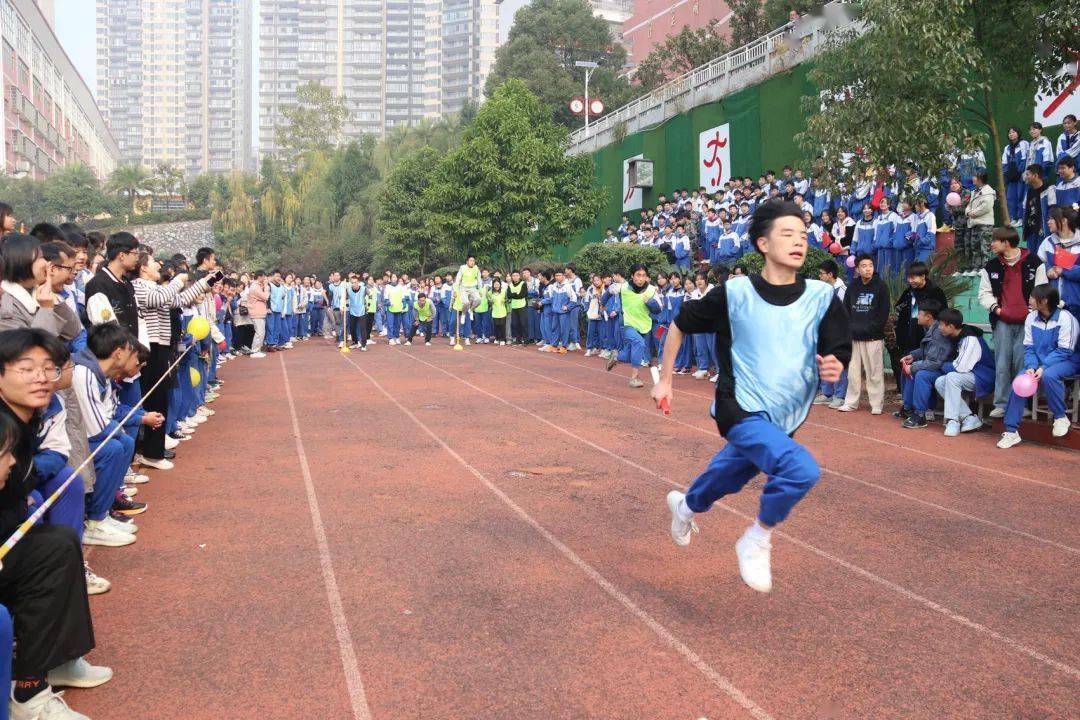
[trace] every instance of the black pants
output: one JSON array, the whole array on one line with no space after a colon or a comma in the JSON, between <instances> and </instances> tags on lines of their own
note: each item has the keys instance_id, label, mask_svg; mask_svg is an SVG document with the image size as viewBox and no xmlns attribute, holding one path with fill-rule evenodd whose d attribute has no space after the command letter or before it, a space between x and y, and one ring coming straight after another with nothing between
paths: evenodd
<instances>
[{"instance_id":1,"label":"black pants","mask_svg":"<svg viewBox=\"0 0 1080 720\"><path fill-rule=\"evenodd\" d=\"M375 318L375 313L367 313L365 317L364 327L363 332L364 332L365 342L370 339L372 330L374 328Z\"/></svg>"},{"instance_id":2,"label":"black pants","mask_svg":"<svg viewBox=\"0 0 1080 720\"><path fill-rule=\"evenodd\" d=\"M511 309L511 330L514 342L524 343L528 332L528 311L527 307Z\"/></svg>"},{"instance_id":3,"label":"black pants","mask_svg":"<svg viewBox=\"0 0 1080 720\"><path fill-rule=\"evenodd\" d=\"M17 678L41 678L51 669L85 655L94 648L95 643L87 595L81 546L75 531L68 526L38 525L31 529L4 559L0 575L0 600L11 612L17 647L13 663L13 676Z\"/></svg>"},{"instance_id":4,"label":"black pants","mask_svg":"<svg viewBox=\"0 0 1080 720\"><path fill-rule=\"evenodd\" d=\"M239 325L234 327L234 336L233 349L238 350L242 348L250 348L253 342L255 329L253 324Z\"/></svg>"},{"instance_id":5,"label":"black pants","mask_svg":"<svg viewBox=\"0 0 1080 720\"><path fill-rule=\"evenodd\" d=\"M418 332L424 335L425 341L430 341L431 337L432 324L431 320L418 322L410 328L407 338L410 343Z\"/></svg>"},{"instance_id":6,"label":"black pants","mask_svg":"<svg viewBox=\"0 0 1080 720\"><path fill-rule=\"evenodd\" d=\"M150 394L149 389L165 374L172 358L171 347L151 342L149 359L141 374L140 379L144 399L143 407L146 412L157 412L167 416L169 392L172 379L166 379ZM159 460L164 457L166 428L164 423L156 430L144 425L141 449L143 456L150 459Z\"/></svg>"},{"instance_id":7,"label":"black pants","mask_svg":"<svg viewBox=\"0 0 1080 720\"><path fill-rule=\"evenodd\" d=\"M368 338L366 316L358 316L348 315L348 330L354 344L358 343L362 346L366 346Z\"/></svg>"},{"instance_id":8,"label":"black pants","mask_svg":"<svg viewBox=\"0 0 1080 720\"><path fill-rule=\"evenodd\" d=\"M505 342L507 338L507 325L508 317L503 317L501 318L493 318L493 322L495 335L495 340Z\"/></svg>"}]
</instances>

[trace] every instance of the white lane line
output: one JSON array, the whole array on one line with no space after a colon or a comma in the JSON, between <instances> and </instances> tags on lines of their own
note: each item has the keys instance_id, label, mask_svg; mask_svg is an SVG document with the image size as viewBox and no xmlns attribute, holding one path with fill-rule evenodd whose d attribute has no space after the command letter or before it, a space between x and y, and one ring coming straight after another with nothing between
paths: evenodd
<instances>
[{"instance_id":1,"label":"white lane line","mask_svg":"<svg viewBox=\"0 0 1080 720\"><path fill-rule=\"evenodd\" d=\"M998 474L1012 479L1051 488L1069 493L1080 495L1080 489L1073 488L1014 474L1000 469L978 465L936 454L867 435L863 435L830 425L807 420L805 424L831 431L840 432L854 437L914 453L971 469ZM605 370L572 360L562 360L560 361L610 376ZM714 397L700 394L677 388L673 388L675 392L711 401Z\"/></svg>"},{"instance_id":2,"label":"white lane line","mask_svg":"<svg viewBox=\"0 0 1080 720\"><path fill-rule=\"evenodd\" d=\"M1050 657L1039 651L979 623L909 589L782 531L774 529L773 534L783 538L802 548L839 565L864 578L893 591L939 614L960 625L999 642L1016 651L1075 678L1080 679L1080 669ZM524 407L517 405L411 353L400 350L403 355L441 372L478 392L536 419L570 438L676 488L685 490L685 486L653 470L628 459L606 448L579 436L560 425L540 416ZM724 503L716 503L714 507L735 515L753 523L754 517L741 512Z\"/></svg>"},{"instance_id":3,"label":"white lane line","mask_svg":"<svg viewBox=\"0 0 1080 720\"><path fill-rule=\"evenodd\" d=\"M359 670L353 642L346 618L331 559L328 542L311 473L302 440L299 422L283 355L279 355L298 457L317 543L321 569L332 620L339 648L340 657L352 709L355 720L371 720L372 715L368 706L362 679Z\"/></svg>"},{"instance_id":4,"label":"white lane line","mask_svg":"<svg viewBox=\"0 0 1080 720\"><path fill-rule=\"evenodd\" d=\"M492 481L467 461L429 427L391 394L371 375L353 361L350 357L343 355L344 359L358 371L447 453L471 473L521 519L529 525L596 584L651 630L666 644L681 655L715 685L757 720L772 720L772 716L724 676L709 665L693 650L649 614L518 505Z\"/></svg>"},{"instance_id":5,"label":"white lane line","mask_svg":"<svg viewBox=\"0 0 1080 720\"><path fill-rule=\"evenodd\" d=\"M1075 547L973 515L875 483L827 468L821 468L824 472L937 510L958 517L1048 545L1075 554L1080 554L1080 548ZM666 417L645 407L640 406L569 383L545 375L498 359L484 353L481 357L488 361L495 362L538 377L544 380L609 401L645 414L660 422L673 422L689 428L712 438L722 441L714 429L710 430L672 417Z\"/></svg>"}]
</instances>

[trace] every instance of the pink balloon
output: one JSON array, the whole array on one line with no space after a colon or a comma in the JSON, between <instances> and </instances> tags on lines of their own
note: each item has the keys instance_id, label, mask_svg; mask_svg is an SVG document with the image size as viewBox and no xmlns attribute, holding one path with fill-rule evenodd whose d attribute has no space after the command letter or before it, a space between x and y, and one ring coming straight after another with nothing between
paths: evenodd
<instances>
[{"instance_id":1,"label":"pink balloon","mask_svg":"<svg viewBox=\"0 0 1080 720\"><path fill-rule=\"evenodd\" d=\"M1021 397L1031 397L1036 393L1038 386L1038 379L1033 375L1025 373L1019 375L1013 380L1012 387L1015 394Z\"/></svg>"},{"instance_id":2,"label":"pink balloon","mask_svg":"<svg viewBox=\"0 0 1080 720\"><path fill-rule=\"evenodd\" d=\"M854 268L856 263L854 256L848 256L845 263L848 268Z\"/></svg>"},{"instance_id":3,"label":"pink balloon","mask_svg":"<svg viewBox=\"0 0 1080 720\"><path fill-rule=\"evenodd\" d=\"M835 255L839 255L842 251L842 246L838 243L833 242L828 249L831 254Z\"/></svg>"},{"instance_id":4,"label":"pink balloon","mask_svg":"<svg viewBox=\"0 0 1080 720\"><path fill-rule=\"evenodd\" d=\"M960 206L962 201L961 197L958 193L954 192L950 192L946 198L946 202L948 206L952 207L956 207Z\"/></svg>"}]
</instances>

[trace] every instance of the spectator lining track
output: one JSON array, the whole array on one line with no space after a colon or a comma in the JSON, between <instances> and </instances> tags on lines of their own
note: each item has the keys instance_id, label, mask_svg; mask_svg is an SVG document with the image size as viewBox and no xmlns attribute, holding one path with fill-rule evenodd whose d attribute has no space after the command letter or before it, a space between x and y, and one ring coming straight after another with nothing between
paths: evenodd
<instances>
[{"instance_id":1,"label":"spectator lining track","mask_svg":"<svg viewBox=\"0 0 1080 720\"><path fill-rule=\"evenodd\" d=\"M74 706L94 718L216 719L647 718L1080 718L1080 528L1080 480L1076 453L1026 444L1000 452L987 434L943 439L939 426L908 432L889 416L841 414L816 406L798 436L824 465L822 480L784 525L773 550L774 591L763 596L742 585L732 545L756 510L761 478L698 520L702 531L684 550L670 542L664 494L691 481L721 443L707 411L713 385L680 377L671 419L654 410L645 391L626 387L625 368L604 374L602 361L488 346L387 347L343 355L319 339L286 353L227 365L217 415L180 449L176 470L155 472L138 497L151 503L135 547L94 550L90 565L115 584L111 593L91 599L99 645L91 660L115 667L117 679L92 691L69 691Z\"/></svg>"}]
</instances>

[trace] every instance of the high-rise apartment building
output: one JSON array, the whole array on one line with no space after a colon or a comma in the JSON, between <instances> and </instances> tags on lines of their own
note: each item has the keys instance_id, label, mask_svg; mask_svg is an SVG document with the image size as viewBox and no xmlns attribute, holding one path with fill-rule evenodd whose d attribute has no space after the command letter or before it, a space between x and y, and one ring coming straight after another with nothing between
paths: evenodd
<instances>
[{"instance_id":1,"label":"high-rise apartment building","mask_svg":"<svg viewBox=\"0 0 1080 720\"><path fill-rule=\"evenodd\" d=\"M603 20L608 24L613 40L617 43L623 43L623 25L633 14L633 0L588 0L592 7L594 16Z\"/></svg>"},{"instance_id":2,"label":"high-rise apartment building","mask_svg":"<svg viewBox=\"0 0 1080 720\"><path fill-rule=\"evenodd\" d=\"M440 112L445 117L461 110L466 102L479 103L483 98L483 92L498 44L498 22L499 8L495 0L442 0L439 89L440 93Z\"/></svg>"},{"instance_id":3,"label":"high-rise apartment building","mask_svg":"<svg viewBox=\"0 0 1080 720\"><path fill-rule=\"evenodd\" d=\"M108 177L120 158L120 151L101 114L88 87L64 51L41 5L33 0L3 0L0 18L3 58L3 110L0 114L0 154L0 171L40 179L59 167L67 164L80 163L87 165L101 178ZM45 4L44 10L49 12L51 4Z\"/></svg>"},{"instance_id":4,"label":"high-rise apartment building","mask_svg":"<svg viewBox=\"0 0 1080 720\"><path fill-rule=\"evenodd\" d=\"M281 153L279 132L284 122L282 110L295 104L297 88L314 80L344 98L349 111L343 140L366 134L382 135L386 129L458 112L466 100L479 101L499 38L496 0L339 0L335 2L315 2L311 0L261 0L259 16L259 144L261 154Z\"/></svg>"},{"instance_id":5,"label":"high-rise apartment building","mask_svg":"<svg viewBox=\"0 0 1080 720\"><path fill-rule=\"evenodd\" d=\"M248 168L251 148L251 2L247 0L97 0L98 60L98 101L126 160L150 166L162 162L180 165L189 176L204 172L220 172Z\"/></svg>"}]
</instances>

